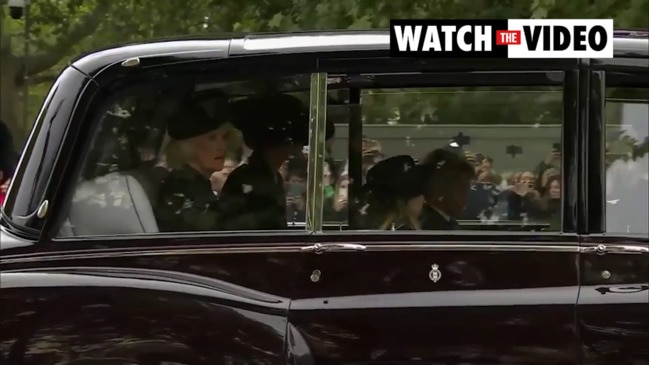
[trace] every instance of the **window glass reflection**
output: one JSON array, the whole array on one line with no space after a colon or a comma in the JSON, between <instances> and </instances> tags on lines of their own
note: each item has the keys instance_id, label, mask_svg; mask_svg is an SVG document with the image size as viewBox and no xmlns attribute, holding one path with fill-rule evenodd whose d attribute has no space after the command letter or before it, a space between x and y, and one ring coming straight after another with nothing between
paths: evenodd
<instances>
[{"instance_id":1,"label":"window glass reflection","mask_svg":"<svg viewBox=\"0 0 649 365\"><path fill-rule=\"evenodd\" d=\"M470 88L363 89L359 107L361 111L359 120L350 120L347 125L337 125L337 135L332 144L334 159L346 160L344 171L336 183L339 198L332 201L330 211L347 213L348 229L368 229L479 230L483 229L560 231L562 190L561 163L561 141L563 110L561 88L531 87ZM362 124L362 134L358 148L343 152L342 147L355 146L348 141L350 134L344 132L355 128L354 123ZM409 176L404 170L418 171ZM361 189L353 189L354 184L361 184Z\"/></svg>"},{"instance_id":2,"label":"window glass reflection","mask_svg":"<svg viewBox=\"0 0 649 365\"><path fill-rule=\"evenodd\" d=\"M649 211L649 88L636 88L634 89L609 89L606 107L606 231L610 233L635 234L647 235L649 231L647 218Z\"/></svg>"}]
</instances>

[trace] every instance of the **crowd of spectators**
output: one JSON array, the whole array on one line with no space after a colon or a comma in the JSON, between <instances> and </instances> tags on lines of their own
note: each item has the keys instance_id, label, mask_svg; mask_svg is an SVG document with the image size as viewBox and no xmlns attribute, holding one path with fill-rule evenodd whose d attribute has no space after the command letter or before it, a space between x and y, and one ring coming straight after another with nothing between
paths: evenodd
<instances>
[{"instance_id":1,"label":"crowd of spectators","mask_svg":"<svg viewBox=\"0 0 649 365\"><path fill-rule=\"evenodd\" d=\"M527 222L549 224L559 222L561 205L560 151L554 150L549 153L546 159L533 166L527 171L498 171L494 159L457 148L457 152L474 167L474 177L466 206L459 220L485 224L492 222L519 224ZM327 158L324 165L324 221L330 224L347 223L349 219L350 195L350 179L347 161L337 161L331 158ZM286 191L287 221L291 223L304 222L306 215L307 147L302 155L294 156L283 164L279 172L284 179ZM250 151L244 148L236 153L229 155L222 170L212 174L211 182L215 195L219 193L230 173L237 167L245 163ZM386 159L378 140L363 139L363 184L365 184L368 171L379 162Z\"/></svg>"}]
</instances>

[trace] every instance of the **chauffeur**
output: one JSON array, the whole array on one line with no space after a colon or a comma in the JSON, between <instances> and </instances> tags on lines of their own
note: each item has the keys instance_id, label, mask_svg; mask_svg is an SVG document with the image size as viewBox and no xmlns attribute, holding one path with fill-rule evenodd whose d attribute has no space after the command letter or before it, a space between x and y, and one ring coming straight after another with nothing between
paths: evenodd
<instances>
[{"instance_id":1,"label":"chauffeur","mask_svg":"<svg viewBox=\"0 0 649 365\"><path fill-rule=\"evenodd\" d=\"M289 157L301 153L303 146L308 144L309 124L309 113L300 100L292 96L280 94L254 96L235 103L231 107L234 126L241 130L245 144L253 150L248 162L234 170L229 176L223 187L221 194L224 224L226 230L271 230L287 228L286 213L286 195L283 178L278 171Z\"/></svg>"},{"instance_id":2,"label":"chauffeur","mask_svg":"<svg viewBox=\"0 0 649 365\"><path fill-rule=\"evenodd\" d=\"M196 105L186 105L172 118L167 127L167 133L176 147L177 157L179 166L171 171L163 181L160 187L156 211L156 218L161 231L207 231L220 229L221 220L218 200L212 190L210 176L223 168L230 130L222 113L212 118L208 115L203 107Z\"/></svg>"}]
</instances>

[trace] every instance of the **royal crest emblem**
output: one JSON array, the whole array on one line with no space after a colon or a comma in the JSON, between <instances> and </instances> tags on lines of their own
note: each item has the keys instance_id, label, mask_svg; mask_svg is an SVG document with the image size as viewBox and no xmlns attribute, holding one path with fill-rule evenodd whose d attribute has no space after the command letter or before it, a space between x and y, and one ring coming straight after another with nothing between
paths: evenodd
<instances>
[{"instance_id":1,"label":"royal crest emblem","mask_svg":"<svg viewBox=\"0 0 649 365\"><path fill-rule=\"evenodd\" d=\"M441 279L442 275L441 270L440 272L439 267L437 264L433 264L431 267L431 271L429 273L429 279L435 283L437 282Z\"/></svg>"}]
</instances>

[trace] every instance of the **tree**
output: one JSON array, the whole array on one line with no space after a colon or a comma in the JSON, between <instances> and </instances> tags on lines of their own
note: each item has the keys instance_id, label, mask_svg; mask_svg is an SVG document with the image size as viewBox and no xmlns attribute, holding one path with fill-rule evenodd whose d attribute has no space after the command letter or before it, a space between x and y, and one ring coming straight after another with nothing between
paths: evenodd
<instances>
[{"instance_id":1,"label":"tree","mask_svg":"<svg viewBox=\"0 0 649 365\"><path fill-rule=\"evenodd\" d=\"M22 137L29 126L21 126L18 122L16 105L19 92L27 78L32 78L35 84L52 80L51 74L45 73L58 64L69 52L77 44L96 30L101 18L110 8L111 0L97 0L95 6L89 7L80 1L68 2L65 7L62 2L56 5L52 2L40 2L35 6L31 7L29 16L33 24L30 42L33 54L27 55L21 54L21 50L24 40L16 41L15 35L24 29L24 20L15 21L10 19L5 12L5 6L0 7L0 19L1 23L0 32L0 64L1 68L0 87L0 118L6 121L12 130ZM4 1L0 1L0 5L4 5Z\"/></svg>"},{"instance_id":2,"label":"tree","mask_svg":"<svg viewBox=\"0 0 649 365\"><path fill-rule=\"evenodd\" d=\"M77 0L41 1L33 0L29 10L30 33L29 31L30 56L25 56L23 51L24 37L14 36L24 29L25 18L18 20L11 20L5 12L6 7L0 7L1 34L0 45L0 63L1 67L0 88L0 116L20 138L25 136L31 125L21 125L17 114L18 96L25 81L25 76L29 77L30 86L35 87L41 99L44 94L44 89L38 87L41 83L48 87L70 58L87 51L117 43L190 32L195 33L206 30L204 24L205 14L209 14L207 1L194 1L187 3L176 0L156 3L156 7L150 7L151 2L142 1L94 0L87 1ZM0 0L0 5L4 5L7 0Z\"/></svg>"},{"instance_id":3,"label":"tree","mask_svg":"<svg viewBox=\"0 0 649 365\"><path fill-rule=\"evenodd\" d=\"M12 20L7 16L4 5L0 7L0 118L6 121L20 140L25 137L33 119L29 118L29 125L22 125L18 116L18 98L27 74L34 101L30 108L30 116L34 116L47 89L57 74L71 58L81 53L115 44L171 36L245 32L332 29L387 28L390 18L546 18L615 18L617 28L649 28L649 2L642 0L575 0L568 2L552 0L412 0L399 2L384 0L261 0L195 0L190 2L179 0L152 1L144 0L31 0L30 13L30 57L25 57L22 51L24 39L18 35L24 27L24 20ZM398 107L412 110L411 101L405 100ZM0 5L6 4L6 0L0 0Z\"/></svg>"}]
</instances>

